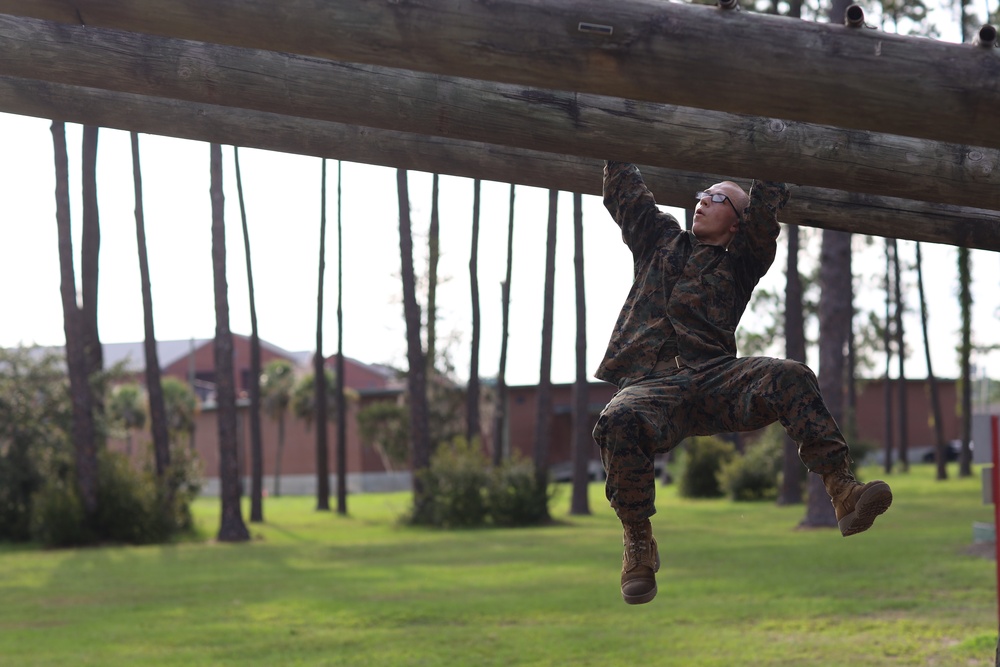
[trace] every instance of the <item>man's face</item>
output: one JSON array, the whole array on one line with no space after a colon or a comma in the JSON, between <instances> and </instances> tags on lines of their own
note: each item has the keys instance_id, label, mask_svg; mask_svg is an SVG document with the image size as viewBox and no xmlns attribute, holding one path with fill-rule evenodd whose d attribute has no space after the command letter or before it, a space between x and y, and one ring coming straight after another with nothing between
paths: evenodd
<instances>
[{"instance_id":1,"label":"man's face","mask_svg":"<svg viewBox=\"0 0 1000 667\"><path fill-rule=\"evenodd\" d=\"M699 198L694 214L692 231L701 242L710 245L728 246L738 229L739 219L736 211L745 197L743 192L736 184L726 183L718 183L706 189ZM713 201L713 195L722 195L726 198L720 202Z\"/></svg>"}]
</instances>

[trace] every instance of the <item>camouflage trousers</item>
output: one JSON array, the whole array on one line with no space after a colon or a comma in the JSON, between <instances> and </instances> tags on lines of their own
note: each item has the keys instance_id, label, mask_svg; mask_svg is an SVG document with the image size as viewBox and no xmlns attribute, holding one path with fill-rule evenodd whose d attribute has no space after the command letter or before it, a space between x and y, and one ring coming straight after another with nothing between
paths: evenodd
<instances>
[{"instance_id":1,"label":"camouflage trousers","mask_svg":"<svg viewBox=\"0 0 1000 667\"><path fill-rule=\"evenodd\" d=\"M594 429L594 437L600 448L607 476L606 495L622 522L640 521L654 514L655 478L653 460L655 455L667 453L686 437L755 430L778 420L798 446L800 458L809 471L821 474L838 469L849 461L848 446L821 395L815 374L803 363L766 357L748 357L724 361L697 369L683 367L657 371L623 386L604 409Z\"/></svg>"}]
</instances>

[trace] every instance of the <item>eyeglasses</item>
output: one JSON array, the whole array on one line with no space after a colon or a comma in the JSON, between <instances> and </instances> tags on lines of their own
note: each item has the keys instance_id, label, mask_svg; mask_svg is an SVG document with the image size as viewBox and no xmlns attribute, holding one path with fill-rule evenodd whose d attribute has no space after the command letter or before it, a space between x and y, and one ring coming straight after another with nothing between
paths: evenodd
<instances>
[{"instance_id":1,"label":"eyeglasses","mask_svg":"<svg viewBox=\"0 0 1000 667\"><path fill-rule=\"evenodd\" d=\"M737 219L741 220L742 216L730 199L727 195L720 193L712 193L704 191L696 192L696 199L699 201L705 197L710 196L712 202L717 203L728 202L731 207L737 215Z\"/></svg>"}]
</instances>

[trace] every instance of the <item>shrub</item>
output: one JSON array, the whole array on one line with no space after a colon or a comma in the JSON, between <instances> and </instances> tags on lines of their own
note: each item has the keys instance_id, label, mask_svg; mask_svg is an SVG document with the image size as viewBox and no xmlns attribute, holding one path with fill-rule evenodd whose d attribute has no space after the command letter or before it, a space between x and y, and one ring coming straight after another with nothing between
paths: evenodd
<instances>
[{"instance_id":1,"label":"shrub","mask_svg":"<svg viewBox=\"0 0 1000 667\"><path fill-rule=\"evenodd\" d=\"M46 546L55 547L66 547L86 544L94 542L94 536L86 524L83 507L73 482L65 479L54 478L47 481L33 496L30 519L31 537Z\"/></svg>"},{"instance_id":2,"label":"shrub","mask_svg":"<svg viewBox=\"0 0 1000 667\"><path fill-rule=\"evenodd\" d=\"M514 526L535 525L548 518L548 503L550 496L547 485L540 488L536 478L534 465L531 461L521 457L515 457L506 461L498 468L494 468L491 473L487 490L487 502L489 515L494 525L501 526Z\"/></svg>"},{"instance_id":3,"label":"shrub","mask_svg":"<svg viewBox=\"0 0 1000 667\"><path fill-rule=\"evenodd\" d=\"M138 471L132 468L128 458L116 452L104 451L99 458L98 497L98 511L95 517L95 526L102 540L134 544L145 544L166 541L172 533L175 523L173 507L164 507L166 494L164 489L159 488L154 474L147 470Z\"/></svg>"},{"instance_id":4,"label":"shrub","mask_svg":"<svg viewBox=\"0 0 1000 667\"><path fill-rule=\"evenodd\" d=\"M424 506L415 510L411 520L415 523L447 527L465 527L483 525L487 514L484 492L488 478L486 458L476 445L470 443L463 438L457 438L449 443L442 443L432 456L429 468L418 473L423 484L425 497Z\"/></svg>"},{"instance_id":5,"label":"shrub","mask_svg":"<svg viewBox=\"0 0 1000 667\"><path fill-rule=\"evenodd\" d=\"M718 474L724 464L730 461L736 453L733 445L715 436L698 436L688 440L685 446L685 466L681 477L679 491L682 496L693 498L712 498L724 496L718 481Z\"/></svg>"},{"instance_id":6,"label":"shrub","mask_svg":"<svg viewBox=\"0 0 1000 667\"><path fill-rule=\"evenodd\" d=\"M60 547L104 542L145 544L168 541L176 533L192 528L190 505L199 490L197 458L185 448L179 447L172 454L172 462L163 481L158 480L150 465L137 470L127 457L119 452L101 451L98 457L97 511L88 521L71 473L52 476L32 499L31 536L46 546Z\"/></svg>"},{"instance_id":7,"label":"shrub","mask_svg":"<svg viewBox=\"0 0 1000 667\"><path fill-rule=\"evenodd\" d=\"M736 457L722 466L718 476L719 484L734 501L749 501L777 498L777 481L782 468L783 441L773 438L764 438L749 447L744 455Z\"/></svg>"},{"instance_id":8,"label":"shrub","mask_svg":"<svg viewBox=\"0 0 1000 667\"><path fill-rule=\"evenodd\" d=\"M45 479L35 460L27 449L16 445L10 445L4 451L4 445L0 441L0 541L24 541L31 538L30 522L33 497L45 483Z\"/></svg>"},{"instance_id":9,"label":"shrub","mask_svg":"<svg viewBox=\"0 0 1000 667\"><path fill-rule=\"evenodd\" d=\"M171 493L173 502L168 511L171 533L190 531L195 527L190 507L201 491L203 475L203 465L195 450L185 445L176 445L171 447L171 461L165 475L166 487ZM158 493L163 494L163 488L159 488Z\"/></svg>"},{"instance_id":10,"label":"shrub","mask_svg":"<svg viewBox=\"0 0 1000 667\"><path fill-rule=\"evenodd\" d=\"M516 526L536 524L548 517L548 487L538 488L534 467L531 461L521 458L513 458L497 468L491 468L488 460L476 442L470 444L463 436L439 445L433 456L428 469L418 473L424 489L423 505L412 510L408 518L411 523L449 528L482 526L491 523L497 526Z\"/></svg>"},{"instance_id":11,"label":"shrub","mask_svg":"<svg viewBox=\"0 0 1000 667\"><path fill-rule=\"evenodd\" d=\"M31 539L31 522L33 499L50 480L72 467L72 447L68 436L71 426L71 406L61 356L48 353L37 355L27 348L0 349L0 541L25 541Z\"/></svg>"}]
</instances>

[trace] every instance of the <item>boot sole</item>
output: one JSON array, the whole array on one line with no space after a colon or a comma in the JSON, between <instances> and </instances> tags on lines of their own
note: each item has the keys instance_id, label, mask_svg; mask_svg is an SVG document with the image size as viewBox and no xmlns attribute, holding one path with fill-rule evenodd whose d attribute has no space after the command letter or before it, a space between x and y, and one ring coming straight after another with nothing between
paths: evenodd
<instances>
[{"instance_id":1,"label":"boot sole","mask_svg":"<svg viewBox=\"0 0 1000 667\"><path fill-rule=\"evenodd\" d=\"M623 599L626 604L635 605L648 603L655 597L658 591L656 585L654 584L653 588L649 591L641 595L626 595L623 591Z\"/></svg>"},{"instance_id":2,"label":"boot sole","mask_svg":"<svg viewBox=\"0 0 1000 667\"><path fill-rule=\"evenodd\" d=\"M837 523L844 537L864 532L871 527L877 517L887 511L892 502L892 493L889 485L883 482L872 486L865 491L858 500L854 511L844 517Z\"/></svg>"}]
</instances>

